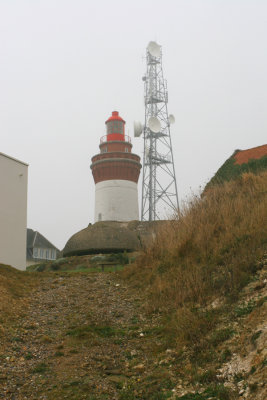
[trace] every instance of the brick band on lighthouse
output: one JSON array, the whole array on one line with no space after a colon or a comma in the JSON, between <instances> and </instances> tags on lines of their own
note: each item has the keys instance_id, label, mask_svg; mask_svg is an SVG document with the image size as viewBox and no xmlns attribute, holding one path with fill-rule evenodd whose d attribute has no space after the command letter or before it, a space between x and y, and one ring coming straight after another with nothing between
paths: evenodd
<instances>
[{"instance_id":1,"label":"brick band on lighthouse","mask_svg":"<svg viewBox=\"0 0 267 400\"><path fill-rule=\"evenodd\" d=\"M125 135L125 122L119 115L118 111L113 111L111 117L105 122L107 134L101 138L99 147L101 153L92 157L91 169L95 183L95 222L102 221L130 221L139 219L138 200L138 191L137 186L141 168L140 159L138 155L131 153L132 146L130 137Z\"/></svg>"}]
</instances>

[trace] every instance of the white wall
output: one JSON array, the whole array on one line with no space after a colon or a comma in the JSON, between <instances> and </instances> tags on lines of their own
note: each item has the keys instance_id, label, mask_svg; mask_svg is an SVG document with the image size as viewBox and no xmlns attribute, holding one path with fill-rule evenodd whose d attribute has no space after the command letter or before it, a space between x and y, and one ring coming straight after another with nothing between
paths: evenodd
<instances>
[{"instance_id":1,"label":"white wall","mask_svg":"<svg viewBox=\"0 0 267 400\"><path fill-rule=\"evenodd\" d=\"M8 156L0 152L0 263L7 264L22 270L26 268L26 243L27 221L27 192L28 170L27 164L23 163Z\"/></svg>"},{"instance_id":2,"label":"white wall","mask_svg":"<svg viewBox=\"0 0 267 400\"><path fill-rule=\"evenodd\" d=\"M101 221L124 221L139 220L137 183L125 180L109 180L100 182L95 185L95 222Z\"/></svg>"}]
</instances>

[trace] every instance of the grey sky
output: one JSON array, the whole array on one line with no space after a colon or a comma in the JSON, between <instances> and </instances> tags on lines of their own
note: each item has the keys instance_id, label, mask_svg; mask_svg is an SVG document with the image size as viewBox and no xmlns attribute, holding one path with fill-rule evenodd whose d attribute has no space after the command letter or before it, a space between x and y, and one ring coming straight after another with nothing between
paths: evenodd
<instances>
[{"instance_id":1,"label":"grey sky","mask_svg":"<svg viewBox=\"0 0 267 400\"><path fill-rule=\"evenodd\" d=\"M28 227L38 230L61 249L70 236L93 221L94 203L94 185L90 169L90 159L98 150L99 139L104 133L105 121L113 110L118 110L127 123L126 130L133 137L133 120L144 120L143 86L142 77L145 71L145 49L149 40L155 40L162 46L164 75L168 82L169 100L168 109L177 119L171 130L178 187L180 200L207 182L225 160L236 148L244 149L267 143L267 0L137 0L133 1L113 0L86 1L78 0L0 0L0 151L29 163L28 216ZM143 139L133 139L133 151L141 155Z\"/></svg>"}]
</instances>

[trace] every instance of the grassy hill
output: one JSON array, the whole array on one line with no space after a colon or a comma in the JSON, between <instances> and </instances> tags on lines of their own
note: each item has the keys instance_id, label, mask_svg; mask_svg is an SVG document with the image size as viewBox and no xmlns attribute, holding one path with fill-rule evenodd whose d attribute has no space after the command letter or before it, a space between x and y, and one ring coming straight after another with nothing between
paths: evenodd
<instances>
[{"instance_id":1,"label":"grassy hill","mask_svg":"<svg viewBox=\"0 0 267 400\"><path fill-rule=\"evenodd\" d=\"M153 244L140 259L137 266L130 268L124 272L126 279L139 286L146 292L147 301L146 306L149 313L158 313L163 316L166 338L178 350L180 365L179 372L186 381L190 375L191 386L196 382L205 383L207 387L214 387L223 381L232 392L217 394L218 399L230 399L243 390L248 399L266 399L267 387L260 390L260 386L266 379L267 351L263 350L267 343L267 330L263 320L267 318L267 289L267 262L266 258L267 244L267 172L257 175L246 173L238 177L235 181L225 182L209 191L203 199L193 198L182 211L177 221L170 221L159 233ZM199 394L177 398L188 399L206 399ZM261 344L257 349L256 341L261 335ZM231 373L222 373L228 369ZM252 389L247 389L250 384Z\"/></svg>"},{"instance_id":2,"label":"grassy hill","mask_svg":"<svg viewBox=\"0 0 267 400\"><path fill-rule=\"evenodd\" d=\"M217 185L202 198L194 197L184 208L177 219L161 226L153 243L137 258L136 262L117 272L99 272L87 266L89 259L77 257L67 258L31 272L17 271L10 267L0 265L1 320L0 341L0 395L8 400L41 398L45 399L134 400L265 400L267 391L267 255L267 171L257 174L245 173L234 180Z\"/></svg>"}]
</instances>

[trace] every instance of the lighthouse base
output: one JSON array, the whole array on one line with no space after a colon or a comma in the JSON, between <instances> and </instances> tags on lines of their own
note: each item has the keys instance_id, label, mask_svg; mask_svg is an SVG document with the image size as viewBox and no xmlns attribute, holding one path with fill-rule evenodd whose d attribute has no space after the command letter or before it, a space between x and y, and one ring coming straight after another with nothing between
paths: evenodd
<instances>
[{"instance_id":1,"label":"lighthouse base","mask_svg":"<svg viewBox=\"0 0 267 400\"><path fill-rule=\"evenodd\" d=\"M95 185L95 222L102 221L126 221L137 220L139 219L138 202L138 198L137 183L126 180L108 180L100 182Z\"/></svg>"}]
</instances>

